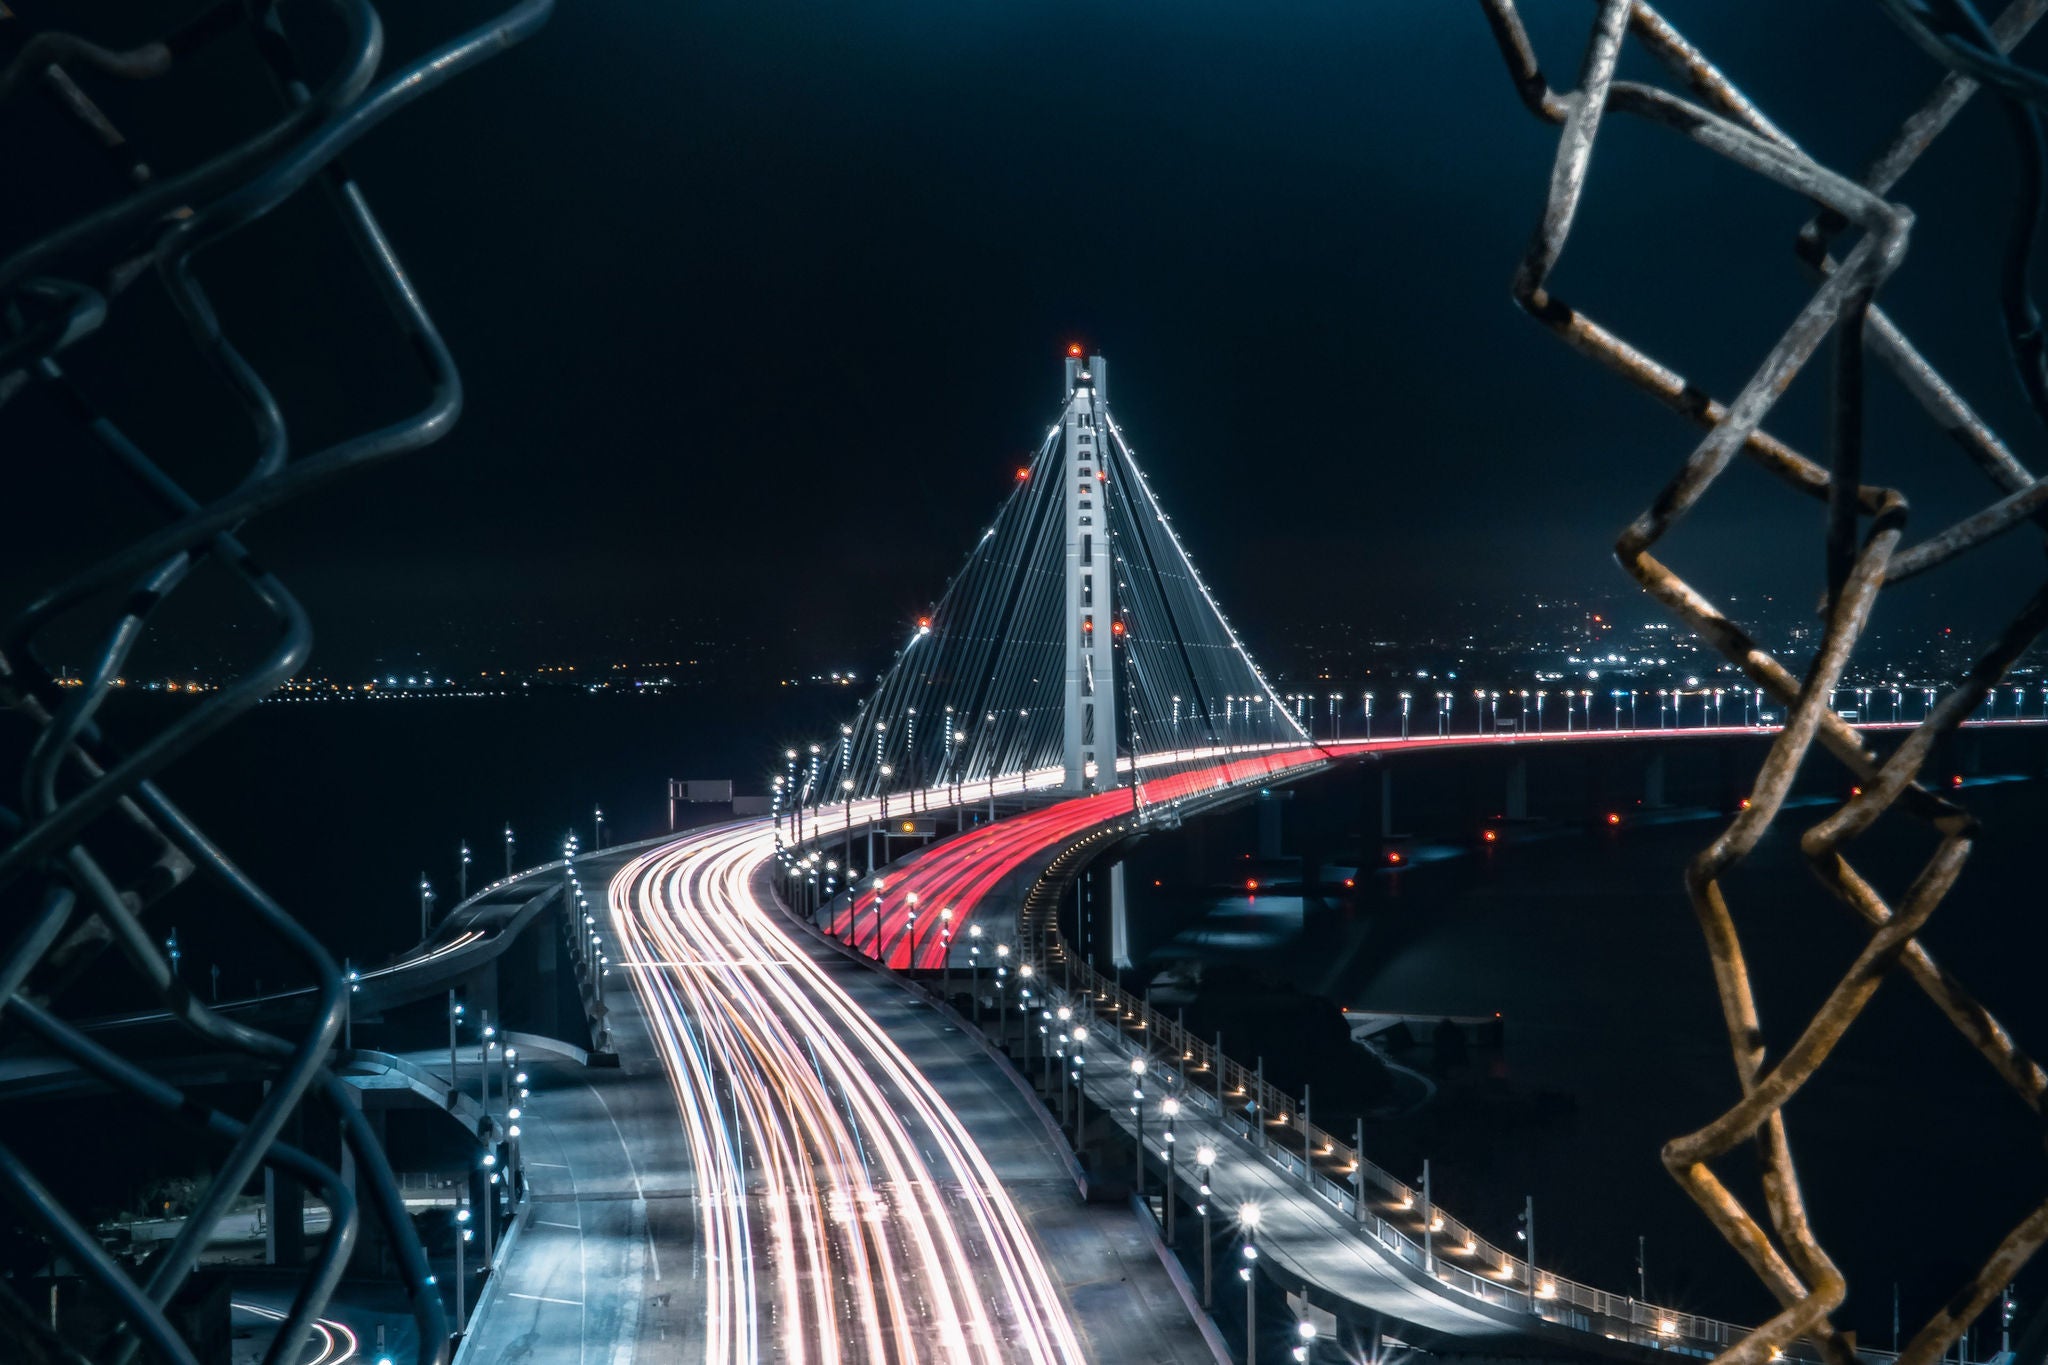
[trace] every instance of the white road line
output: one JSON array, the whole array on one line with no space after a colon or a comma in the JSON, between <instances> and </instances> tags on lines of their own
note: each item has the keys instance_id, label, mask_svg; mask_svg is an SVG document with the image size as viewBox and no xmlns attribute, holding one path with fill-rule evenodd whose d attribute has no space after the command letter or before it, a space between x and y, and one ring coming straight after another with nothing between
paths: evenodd
<instances>
[{"instance_id":1,"label":"white road line","mask_svg":"<svg viewBox=\"0 0 2048 1365\"><path fill-rule=\"evenodd\" d=\"M535 1219L533 1223L537 1226L543 1226L580 1231L580 1225Z\"/></svg>"},{"instance_id":2,"label":"white road line","mask_svg":"<svg viewBox=\"0 0 2048 1365\"><path fill-rule=\"evenodd\" d=\"M586 1087L599 1102L618 1137L638 1199L644 1208L646 1199L643 1187L631 1154L631 1150L615 1117L601 1093L589 1083L585 1082ZM652 1232L650 1219L643 1226L649 1251L653 1276L658 1283L661 1279L659 1259Z\"/></svg>"},{"instance_id":3,"label":"white road line","mask_svg":"<svg viewBox=\"0 0 2048 1365\"><path fill-rule=\"evenodd\" d=\"M581 1300L571 1300L547 1296L514 1292L508 1292L506 1297L551 1303L567 1306L583 1307Z\"/></svg>"}]
</instances>

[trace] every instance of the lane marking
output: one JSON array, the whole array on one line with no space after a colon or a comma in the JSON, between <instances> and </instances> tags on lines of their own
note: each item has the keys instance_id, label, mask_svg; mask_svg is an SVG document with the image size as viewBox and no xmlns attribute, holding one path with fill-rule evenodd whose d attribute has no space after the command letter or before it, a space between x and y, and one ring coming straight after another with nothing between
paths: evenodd
<instances>
[{"instance_id":1,"label":"lane marking","mask_svg":"<svg viewBox=\"0 0 2048 1365\"><path fill-rule=\"evenodd\" d=\"M585 1086L601 1105L617 1136L627 1163L637 1197L644 1207L646 1195L628 1144L618 1123L602 1094L586 1080ZM651 1219L643 1223L643 1230L650 1254L653 1277L658 1282L662 1279L658 1254L651 1227Z\"/></svg>"},{"instance_id":2,"label":"lane marking","mask_svg":"<svg viewBox=\"0 0 2048 1365\"><path fill-rule=\"evenodd\" d=\"M549 1296L512 1292L508 1292L506 1297L551 1303L567 1306L575 1306L580 1308L584 1306L581 1300L571 1300Z\"/></svg>"},{"instance_id":3,"label":"lane marking","mask_svg":"<svg viewBox=\"0 0 2048 1365\"><path fill-rule=\"evenodd\" d=\"M545 1220L533 1219L534 1225L581 1231L580 1225Z\"/></svg>"}]
</instances>

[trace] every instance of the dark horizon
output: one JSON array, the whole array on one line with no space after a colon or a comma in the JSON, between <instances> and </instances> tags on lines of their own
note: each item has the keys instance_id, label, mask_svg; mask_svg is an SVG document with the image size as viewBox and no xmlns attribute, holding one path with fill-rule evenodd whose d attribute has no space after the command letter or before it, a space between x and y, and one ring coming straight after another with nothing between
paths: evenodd
<instances>
[{"instance_id":1,"label":"dark horizon","mask_svg":"<svg viewBox=\"0 0 2048 1365\"><path fill-rule=\"evenodd\" d=\"M1114 408L1207 579L1262 656L1312 623L1379 624L1527 592L1634 597L1608 547L1697 439L1691 428L1561 347L1510 303L1506 282L1540 205L1555 135L1519 108L1475 6L1305 7L1282 25L1230 6L1198 5L1166 17L1059 6L1024 14L565 7L538 39L430 99L351 158L464 370L468 408L446 444L265 521L254 545L305 598L319 627L314 673L432 644L450 621L502 659L586 656L674 625L779 646L794 666L863 666L941 591L1056 405L1060 350L1075 339L1110 357ZM1605 141L1560 282L1572 298L1717 394L1730 394L1808 293L1789 247L1806 209L1650 129L1623 127ZM302 204L200 265L226 320L278 387L304 449L416 400L393 350ZM1977 101L1898 191L1920 217L1910 255L1882 300L2000 430L2022 425L1997 322L1992 258L2010 154L1994 108ZM1793 135L1837 165L1857 165L1934 81L1934 68L1874 10L1840 1L1773 18L1695 2L1671 14ZM1818 599L1820 509L1743 471L1672 542L1726 595ZM1989 495L1887 377L1878 383L1869 466L1914 498L1912 532L1923 535ZM86 386L217 392L146 288L70 361ZM1992 619L2035 553L2018 537L1936 578L1894 624L1909 631ZM41 458L25 470L24 506L99 486L101 463L42 394L17 403ZM143 408L119 415L181 460L232 479L248 444L225 398L169 422ZM55 518L20 527L0 598L10 610L102 546L60 540ZM1823 366L1796 385L1773 428L1816 456ZM1578 9L1530 15L1543 55L1568 74L1586 22ZM457 16L392 14L392 52L417 50ZM167 635L226 597L197 583L165 615ZM1815 78L1806 52L1824 37L1854 55ZM104 522L112 538L150 515L127 499ZM243 92L222 88L215 113L232 120ZM191 129L162 128L166 163Z\"/></svg>"}]
</instances>

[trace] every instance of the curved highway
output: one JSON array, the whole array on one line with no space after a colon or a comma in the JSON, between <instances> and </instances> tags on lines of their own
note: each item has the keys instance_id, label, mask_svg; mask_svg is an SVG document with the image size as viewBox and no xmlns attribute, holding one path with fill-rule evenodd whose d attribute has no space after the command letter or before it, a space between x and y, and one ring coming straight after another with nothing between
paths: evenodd
<instances>
[{"instance_id":1,"label":"curved highway","mask_svg":"<svg viewBox=\"0 0 2048 1365\"><path fill-rule=\"evenodd\" d=\"M789 937L766 885L776 839L768 821L749 821L683 839L628 862L611 882L610 911L619 947L673 1086L696 1177L707 1270L704 1359L715 1365L771 1357L792 1360L1082 1361L1075 1325L1026 1225L960 1120L881 1028Z\"/></svg>"}]
</instances>

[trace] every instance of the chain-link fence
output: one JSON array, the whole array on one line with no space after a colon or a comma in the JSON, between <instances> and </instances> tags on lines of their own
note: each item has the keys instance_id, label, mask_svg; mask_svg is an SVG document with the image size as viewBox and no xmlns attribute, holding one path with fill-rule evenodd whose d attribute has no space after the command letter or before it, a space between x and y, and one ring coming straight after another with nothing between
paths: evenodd
<instances>
[{"instance_id":1,"label":"chain-link fence","mask_svg":"<svg viewBox=\"0 0 2048 1365\"><path fill-rule=\"evenodd\" d=\"M192 1189L180 1227L138 1260L114 1256L73 1206L77 1172L32 1168L17 1130L0 1115L0 1183L17 1236L35 1239L88 1288L96 1310L61 1323L0 1281L0 1356L23 1361L196 1361L195 1347L170 1310L230 1207L266 1169L309 1189L331 1215L312 1255L295 1274L266 1361L300 1360L365 1224L380 1224L410 1302L420 1362L446 1358L450 1334L440 1295L382 1150L329 1064L343 1028L349 986L327 951L160 788L156 777L296 672L313 639L306 611L243 539L252 519L444 436L459 415L463 389L455 364L341 153L396 112L538 29L553 0L521 0L476 28L383 74L383 23L367 0L218 0L150 40L115 49L66 28L82 21L134 20L53 6L0 8L0 122L46 100L69 143L53 147L9 133L12 197L34 206L37 171L105 157L118 189L0 258L0 406L44 389L102 461L88 495L45 506L0 497L6 517L34 517L87 545L121 521L111 510L125 498L146 504L151 525L70 576L42 587L0 634L0 701L22 759L0 813L0 1036L12 1064L88 1080L128 1112L126 1148L140 1166L158 1129L180 1125L210 1144L210 1173ZM265 380L263 355L245 355L228 336L201 280L243 267L235 235L305 190L331 208L359 261L325 261L307 241L295 270L368 284L429 397L411 414L305 452L292 450L286 411ZM204 615L267 639L260 657L144 735L116 744L99 716L169 599L205 580ZM212 1008L186 987L163 937L166 904L191 906L273 951L317 991L310 1017L277 1032ZM260 1099L241 1111L217 1106L218 1091L159 1064L139 1032L95 1033L74 1006L83 980L124 972L132 1002L159 1009L184 1032L179 1043L260 1082ZM166 401L132 372L75 377L70 366L128 311L163 306L216 383ZM244 125L171 169L151 162L150 141L183 102L244 118ZM182 462L210 439L223 409L253 434L252 455L225 492L207 492ZM307 1113L340 1125L339 1162L287 1138ZM69 672L51 660L48 640L90 641L84 668ZM17 440L0 447L14 471L49 455ZM161 459L130 431L178 431ZM258 115L236 101L268 87L270 106ZM101 1168L90 1177L117 1189L133 1172ZM116 101L139 111L124 129L106 109ZM304 318L304 334L326 338L321 318Z\"/></svg>"},{"instance_id":2,"label":"chain-link fence","mask_svg":"<svg viewBox=\"0 0 2048 1365\"><path fill-rule=\"evenodd\" d=\"M1617 558L1644 589L1786 708L1786 720L1743 811L1690 865L1685 881L1708 941L1741 1098L1711 1123L1666 1145L1668 1169L1776 1298L1782 1311L1719 1358L1754 1365L1806 1337L1837 1365L1854 1359L1854 1340L1830 1322L1848 1287L1808 1220L1783 1108L1817 1071L1887 977L1902 976L1925 994L2020 1101L2039 1114L2048 1077L1916 937L1954 883L1978 834L1969 810L1918 780L1937 741L1969 717L2048 622L2048 589L2036 588L1918 726L1883 753L1829 705L1883 591L2029 522L2048 528L2048 491L1875 303L1878 290L1906 259L1912 214L1887 196L1983 83L2004 105L2022 152L2004 281L2009 346L2029 403L2048 422L2041 328L2026 276L2041 208L2042 139L2034 114L2048 83L2004 58L2048 8L2041 0L2017 0L1989 24L1964 0L1882 0L1882 8L1945 68L1929 97L1857 177L1813 160L1655 9L1634 0L1601 0L1574 90L1551 89L1512 0L1480 0L1519 96L1532 114L1561 130L1546 206L1512 284L1515 300L1566 344L1704 428L1706 434L1617 542ZM1813 213L1795 242L1815 289L1739 393L1723 403L1551 291L1550 276L1569 238L1606 117L1635 117L1806 199ZM1769 1056L1724 880L1781 817L1792 782L1817 749L1842 763L1858 785L1845 803L1799 835L1807 863L1828 891L1868 926L1868 937L1791 1044ZM1655 555L1659 542L1713 490L1739 455L1824 507L1825 594L1819 644L1803 675L1759 645L1753 633ZM1909 545L1904 491L1863 482L1867 368L1872 359L1890 371L1995 493L1978 512ZM1936 1361L1992 1303L2048 1235L2048 1202L2026 1210L1994 1247L1966 1249L1979 1266L1902 1348L1907 1365ZM1931 827L1937 847L1906 888L1884 891L1860 874L1847 852L1884 814L1896 811ZM1764 428L1785 390L1825 345L1831 345L1826 461L1802 454ZM1712 1163L1751 1143L1762 1169L1760 1213L1726 1184ZM1615 76L1622 46L1631 37L1677 79L1687 96Z\"/></svg>"}]
</instances>

